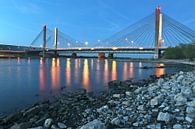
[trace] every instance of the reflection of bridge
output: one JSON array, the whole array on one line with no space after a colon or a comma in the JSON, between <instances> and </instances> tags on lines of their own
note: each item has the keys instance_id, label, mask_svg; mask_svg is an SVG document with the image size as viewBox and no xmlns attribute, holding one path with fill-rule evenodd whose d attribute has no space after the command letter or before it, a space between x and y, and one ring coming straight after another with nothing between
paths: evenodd
<instances>
[{"instance_id":1,"label":"reflection of bridge","mask_svg":"<svg viewBox=\"0 0 195 129\"><path fill-rule=\"evenodd\" d=\"M56 28L52 31L44 26L43 29L33 41L30 45L30 47L23 47L9 46L9 49L0 50L0 53L4 53L8 52L17 53L24 53L29 54L40 55L44 56L49 54L54 55L58 55L63 52L64 53L70 53L75 56L79 53L98 53L98 56L105 56L105 53L108 53L109 56L112 57L114 53L126 53L135 54L139 53L148 54L154 54L157 59L160 56L161 52L165 50L168 47L175 46L182 43L184 44L191 43L195 42L195 31L176 21L171 18L165 14L161 12L159 5L155 12L148 16L140 20L132 25L117 33L107 39L102 41L98 40L97 44L93 46L87 42L83 43L74 39L67 35L61 32Z\"/></svg>"}]
</instances>

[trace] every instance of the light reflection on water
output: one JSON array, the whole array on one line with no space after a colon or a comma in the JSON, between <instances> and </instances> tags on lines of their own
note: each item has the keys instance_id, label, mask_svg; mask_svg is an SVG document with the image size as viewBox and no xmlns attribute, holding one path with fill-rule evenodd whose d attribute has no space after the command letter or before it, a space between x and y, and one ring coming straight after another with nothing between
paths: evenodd
<instances>
[{"instance_id":1,"label":"light reflection on water","mask_svg":"<svg viewBox=\"0 0 195 129\"><path fill-rule=\"evenodd\" d=\"M51 73L52 89L55 90L57 90L59 86L60 76L60 59L58 58L52 58L52 62Z\"/></svg>"},{"instance_id":2,"label":"light reflection on water","mask_svg":"<svg viewBox=\"0 0 195 129\"><path fill-rule=\"evenodd\" d=\"M69 87L70 87L70 82L71 84L70 80L71 82L71 65L70 58L67 58L66 61L66 75L65 73L66 81L66 86Z\"/></svg>"},{"instance_id":3,"label":"light reflection on water","mask_svg":"<svg viewBox=\"0 0 195 129\"><path fill-rule=\"evenodd\" d=\"M12 110L16 108L21 108L33 103L41 99L46 98L52 94L58 92L61 87L65 87L65 89L69 90L73 90L77 89L84 88L88 91L96 92L107 89L107 84L109 81L119 79L119 80L136 79L144 79L154 74L157 76L163 75L167 72L175 72L175 68L166 69L163 67L165 64L134 62L112 60L84 59L57 58L47 59L29 59L31 58L25 59L18 58L16 59L9 59L0 60L0 83L1 81L0 90L0 103L4 106L0 106L0 112L7 112ZM143 66L156 67L156 66L161 68L141 69ZM39 96L34 96L39 93Z\"/></svg>"},{"instance_id":4,"label":"light reflection on water","mask_svg":"<svg viewBox=\"0 0 195 129\"><path fill-rule=\"evenodd\" d=\"M165 74L165 68L164 67L165 65L161 63L162 64L156 64L157 69L156 67L155 71L155 75L158 77L160 77L160 76Z\"/></svg>"},{"instance_id":5,"label":"light reflection on water","mask_svg":"<svg viewBox=\"0 0 195 129\"><path fill-rule=\"evenodd\" d=\"M82 78L83 82L82 80L83 88L86 89L88 92L89 90L89 82L90 76L89 72L88 59L84 59L84 64L83 68L84 66L83 71L83 80Z\"/></svg>"}]
</instances>

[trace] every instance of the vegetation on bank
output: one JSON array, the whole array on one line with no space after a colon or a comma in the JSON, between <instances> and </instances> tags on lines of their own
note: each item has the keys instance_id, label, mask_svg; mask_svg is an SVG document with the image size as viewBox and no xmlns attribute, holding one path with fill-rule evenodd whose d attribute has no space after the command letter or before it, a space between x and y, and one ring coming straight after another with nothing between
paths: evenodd
<instances>
[{"instance_id":1,"label":"vegetation on bank","mask_svg":"<svg viewBox=\"0 0 195 129\"><path fill-rule=\"evenodd\" d=\"M180 44L180 45L175 47L171 47L167 49L166 50L163 54L163 58L170 59L188 59L192 61L195 57L195 43L191 43L193 44Z\"/></svg>"}]
</instances>

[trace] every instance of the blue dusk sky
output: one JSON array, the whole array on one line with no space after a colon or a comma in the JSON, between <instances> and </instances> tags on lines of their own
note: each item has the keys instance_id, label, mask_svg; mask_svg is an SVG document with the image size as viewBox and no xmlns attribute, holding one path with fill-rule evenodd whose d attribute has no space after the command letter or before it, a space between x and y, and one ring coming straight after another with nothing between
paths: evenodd
<instances>
[{"instance_id":1,"label":"blue dusk sky","mask_svg":"<svg viewBox=\"0 0 195 129\"><path fill-rule=\"evenodd\" d=\"M59 30L69 35L77 40L83 41L87 41L90 43L94 43L98 40L104 39L121 30L144 17L154 12L156 6L160 4L162 12L163 12L192 29L195 30L195 0L0 0L0 42L3 43L21 45L29 45L42 29L42 25L46 24L48 28L53 29L56 25L59 29Z\"/></svg>"}]
</instances>

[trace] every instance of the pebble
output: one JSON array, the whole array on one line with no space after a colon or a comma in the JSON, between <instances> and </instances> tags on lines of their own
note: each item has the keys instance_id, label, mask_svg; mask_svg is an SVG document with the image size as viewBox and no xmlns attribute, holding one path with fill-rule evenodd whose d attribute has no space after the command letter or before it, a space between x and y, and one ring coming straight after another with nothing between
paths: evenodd
<instances>
[{"instance_id":1,"label":"pebble","mask_svg":"<svg viewBox=\"0 0 195 129\"><path fill-rule=\"evenodd\" d=\"M53 123L53 119L49 118L45 120L44 127L47 128L51 127L52 123Z\"/></svg>"}]
</instances>

